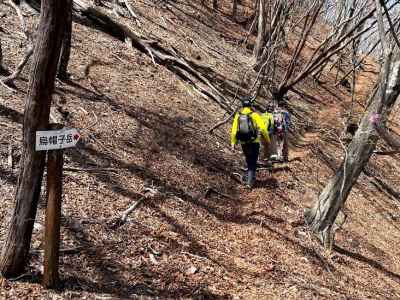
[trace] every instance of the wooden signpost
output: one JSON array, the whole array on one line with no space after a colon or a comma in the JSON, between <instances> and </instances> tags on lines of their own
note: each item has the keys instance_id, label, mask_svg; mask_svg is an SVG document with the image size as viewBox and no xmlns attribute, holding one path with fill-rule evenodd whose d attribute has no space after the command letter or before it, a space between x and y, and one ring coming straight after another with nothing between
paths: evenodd
<instances>
[{"instance_id":1,"label":"wooden signpost","mask_svg":"<svg viewBox=\"0 0 400 300\"><path fill-rule=\"evenodd\" d=\"M51 124L49 131L38 131L36 134L36 151L48 151L47 162L47 202L45 224L45 233L44 266L43 285L47 288L52 288L56 287L59 277L59 259L60 237L61 204L62 202L62 184L63 162L63 149L73 147L77 144L80 136L76 129L65 129L61 124Z\"/></svg>"}]
</instances>

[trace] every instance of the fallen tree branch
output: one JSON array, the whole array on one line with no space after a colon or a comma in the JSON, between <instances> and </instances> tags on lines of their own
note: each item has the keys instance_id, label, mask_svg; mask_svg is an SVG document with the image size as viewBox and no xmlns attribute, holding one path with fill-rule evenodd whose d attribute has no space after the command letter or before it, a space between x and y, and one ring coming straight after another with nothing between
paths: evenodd
<instances>
[{"instance_id":1,"label":"fallen tree branch","mask_svg":"<svg viewBox=\"0 0 400 300\"><path fill-rule=\"evenodd\" d=\"M129 12L134 19L138 27L141 27L141 24L136 14L130 5L128 1L129 0L124 0L123 2Z\"/></svg>"},{"instance_id":2,"label":"fallen tree branch","mask_svg":"<svg viewBox=\"0 0 400 300\"><path fill-rule=\"evenodd\" d=\"M122 212L120 217L115 219L111 222L110 228L115 229L116 229L125 224L130 214L135 210L147 199L152 198L160 193L159 192L159 191L153 188L148 187L144 189L144 195L135 202L129 206L126 210Z\"/></svg>"},{"instance_id":3,"label":"fallen tree branch","mask_svg":"<svg viewBox=\"0 0 400 300\"><path fill-rule=\"evenodd\" d=\"M134 203L127 209L123 212L120 218L121 225L125 223L126 223L128 216L143 202L146 198L146 196L144 196L138 200Z\"/></svg>"},{"instance_id":4,"label":"fallen tree branch","mask_svg":"<svg viewBox=\"0 0 400 300\"><path fill-rule=\"evenodd\" d=\"M80 168L70 167L66 167L62 170L66 171L75 172L120 172L120 169L110 168Z\"/></svg>"},{"instance_id":5,"label":"fallen tree branch","mask_svg":"<svg viewBox=\"0 0 400 300\"><path fill-rule=\"evenodd\" d=\"M220 192L217 190L211 187L207 187L207 188L203 194L202 198L204 199L208 197L211 193L214 193L228 199L233 200L238 200L231 196L224 193Z\"/></svg>"},{"instance_id":6,"label":"fallen tree branch","mask_svg":"<svg viewBox=\"0 0 400 300\"><path fill-rule=\"evenodd\" d=\"M91 248L85 248L87 247L79 246L81 247L71 248L60 249L60 254L68 255L72 255L79 254L82 250L86 250L86 251ZM30 253L35 255L39 255L44 253L44 250L38 249L39 250L34 250L30 251Z\"/></svg>"},{"instance_id":7,"label":"fallen tree branch","mask_svg":"<svg viewBox=\"0 0 400 300\"><path fill-rule=\"evenodd\" d=\"M17 66L14 71L11 75L2 79L1 80L2 85L8 87L14 91L11 87L14 81L20 74L32 55L34 50L32 38L26 27L26 24L22 13L19 7L11 0L9 0L9 4L13 7L17 14L22 28L22 31L28 42L27 49L24 56L21 61Z\"/></svg>"},{"instance_id":8,"label":"fallen tree branch","mask_svg":"<svg viewBox=\"0 0 400 300\"><path fill-rule=\"evenodd\" d=\"M34 50L33 45L29 41L26 52L23 58L19 64L18 64L13 73L9 76L3 79L2 78L2 83L8 85L12 84L15 79L17 79L23 70L29 59L32 55Z\"/></svg>"},{"instance_id":9,"label":"fallen tree branch","mask_svg":"<svg viewBox=\"0 0 400 300\"><path fill-rule=\"evenodd\" d=\"M73 0L73 13L74 21L84 25L101 31L125 43L127 40L138 50L150 57L154 62L164 66L177 75L183 80L187 81L201 91L225 110L229 112L233 111L229 101L203 74L196 70L196 65L192 62L188 61L178 50L172 48L168 49L164 47L156 41L150 40L140 36L129 27L115 20L82 0ZM35 10L40 11L40 0L26 0L25 2Z\"/></svg>"},{"instance_id":10,"label":"fallen tree branch","mask_svg":"<svg viewBox=\"0 0 400 300\"><path fill-rule=\"evenodd\" d=\"M387 156L391 156L397 154L399 154L400 152L400 150L396 150L392 151L375 151L372 153L376 155Z\"/></svg>"},{"instance_id":11,"label":"fallen tree branch","mask_svg":"<svg viewBox=\"0 0 400 300\"><path fill-rule=\"evenodd\" d=\"M236 112L236 110L234 111L225 119L221 121L215 125L211 128L209 130L209 134L212 134L214 130L225 124L231 120L234 116Z\"/></svg>"}]
</instances>

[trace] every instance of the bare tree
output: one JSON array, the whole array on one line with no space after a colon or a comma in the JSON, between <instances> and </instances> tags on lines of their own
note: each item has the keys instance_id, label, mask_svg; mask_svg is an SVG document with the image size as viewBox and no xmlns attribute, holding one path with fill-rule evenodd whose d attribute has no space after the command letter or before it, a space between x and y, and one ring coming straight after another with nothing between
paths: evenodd
<instances>
[{"instance_id":1,"label":"bare tree","mask_svg":"<svg viewBox=\"0 0 400 300\"><path fill-rule=\"evenodd\" d=\"M258 1L257 8L258 6L257 19L257 37L254 49L254 57L258 60L262 53L263 48L265 47L268 39L267 20L268 16L267 15L267 8L266 1L264 0L256 0Z\"/></svg>"},{"instance_id":2,"label":"bare tree","mask_svg":"<svg viewBox=\"0 0 400 300\"><path fill-rule=\"evenodd\" d=\"M0 75L4 73L5 72L5 68L3 66L3 55L2 51L1 38L0 41Z\"/></svg>"},{"instance_id":3,"label":"bare tree","mask_svg":"<svg viewBox=\"0 0 400 300\"><path fill-rule=\"evenodd\" d=\"M280 78L275 79L277 65L279 61L280 49L279 45L280 36L275 43L273 38L269 38L272 43L264 47L265 54L259 60L258 66L260 70L257 78L258 84L255 82L253 86L258 92L262 87L266 87L270 92L272 96L278 103L284 100L285 96L289 90L296 91L295 86L308 77L313 75L319 77L327 63L331 62L342 56L342 53L351 58L352 45L356 45L361 38L375 26L376 22L372 22L371 26L364 26L374 15L376 8L369 6L370 2L360 1L354 2L346 1L346 3L357 3L357 10L350 6L350 11L341 19L339 24L336 24L332 31L327 33L325 38L316 46L316 39L312 34L324 14L323 8L327 6L324 0L312 0L299 3L288 2L285 9L278 26L284 29L289 23L285 22L285 18L290 18L291 25L285 30L288 32L296 32L300 27L300 32L296 35L299 37L294 48L290 61ZM300 60L305 58L302 54L307 47L309 51L312 45L312 51L307 60L300 63ZM393 8L396 4L392 3L389 10ZM351 59L348 64L351 65Z\"/></svg>"},{"instance_id":4,"label":"bare tree","mask_svg":"<svg viewBox=\"0 0 400 300\"><path fill-rule=\"evenodd\" d=\"M67 9L67 11L66 28L64 34L62 44L62 49L60 58L58 66L58 72L57 77L62 80L68 79L68 67L70 56L71 49L72 27L72 0L65 0Z\"/></svg>"},{"instance_id":5,"label":"bare tree","mask_svg":"<svg viewBox=\"0 0 400 300\"><path fill-rule=\"evenodd\" d=\"M232 16L233 19L236 19L237 15L237 11L238 3L239 0L233 0Z\"/></svg>"},{"instance_id":6,"label":"bare tree","mask_svg":"<svg viewBox=\"0 0 400 300\"><path fill-rule=\"evenodd\" d=\"M216 11L217 11L218 7L218 0L213 0L213 10Z\"/></svg>"},{"instance_id":7,"label":"bare tree","mask_svg":"<svg viewBox=\"0 0 400 300\"><path fill-rule=\"evenodd\" d=\"M389 83L385 91L386 97L384 99L377 93L375 94L372 102L361 122L359 128L350 144L346 150L346 157L339 169L322 192L312 208L306 210L305 217L313 232L317 235L327 248L331 246L334 239L334 233L332 230L337 216L344 204L353 186L357 180L362 170L367 163L376 145L378 138L375 133L374 128L369 121L371 113L381 112L386 115L394 104L400 92L399 86L400 82L400 57L397 56L392 67L388 69L389 73ZM386 65L391 66L391 64Z\"/></svg>"},{"instance_id":8,"label":"bare tree","mask_svg":"<svg viewBox=\"0 0 400 300\"><path fill-rule=\"evenodd\" d=\"M392 49L387 46L382 48L385 59L385 63L381 73L380 87L372 96L369 106L360 123L359 128L355 134L353 140L345 150L345 158L335 175L329 182L322 192L312 208L306 210L305 215L306 220L312 230L319 238L324 243L325 247L331 247L334 240L334 230L332 230L336 219L346 200L353 186L356 182L361 172L368 161L376 146L378 139L373 123L370 122L370 116L374 114L378 114L382 115L382 126L385 126L386 120L400 93L400 55L398 51L392 63ZM377 0L377 6L376 15L378 20L380 36L382 45L387 45L382 17L379 1Z\"/></svg>"},{"instance_id":9,"label":"bare tree","mask_svg":"<svg viewBox=\"0 0 400 300\"><path fill-rule=\"evenodd\" d=\"M37 130L44 130L48 128L49 117L51 101L57 69L55 62L59 60L63 36L66 28L67 12L66 2L55 0L42 0L41 7L41 15L34 55L33 67L30 78L29 88L25 103L25 108L23 132L23 151L19 176L16 193L16 201L7 236L3 246L0 261L0 273L6 277L14 277L23 274L29 252L32 232L40 193L45 157L44 152L35 152L35 136Z\"/></svg>"}]
</instances>

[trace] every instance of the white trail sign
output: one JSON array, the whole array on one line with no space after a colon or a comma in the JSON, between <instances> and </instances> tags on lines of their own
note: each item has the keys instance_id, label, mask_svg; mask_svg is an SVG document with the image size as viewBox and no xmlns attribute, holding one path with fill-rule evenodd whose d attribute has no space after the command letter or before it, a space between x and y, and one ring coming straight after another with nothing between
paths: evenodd
<instances>
[{"instance_id":1,"label":"white trail sign","mask_svg":"<svg viewBox=\"0 0 400 300\"><path fill-rule=\"evenodd\" d=\"M36 151L42 151L62 149L74 147L80 139L80 135L76 129L66 129L66 128L59 130L36 131Z\"/></svg>"}]
</instances>

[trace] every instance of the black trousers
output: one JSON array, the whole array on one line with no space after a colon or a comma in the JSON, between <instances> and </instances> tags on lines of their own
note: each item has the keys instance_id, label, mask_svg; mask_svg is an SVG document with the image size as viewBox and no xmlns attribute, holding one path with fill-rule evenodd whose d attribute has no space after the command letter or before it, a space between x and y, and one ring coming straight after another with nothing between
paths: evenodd
<instances>
[{"instance_id":1,"label":"black trousers","mask_svg":"<svg viewBox=\"0 0 400 300\"><path fill-rule=\"evenodd\" d=\"M247 175L246 179L247 183L251 186L254 184L256 177L257 162L258 160L260 149L260 143L256 142L258 143L250 143L242 144L242 149L246 160L247 168Z\"/></svg>"}]
</instances>

